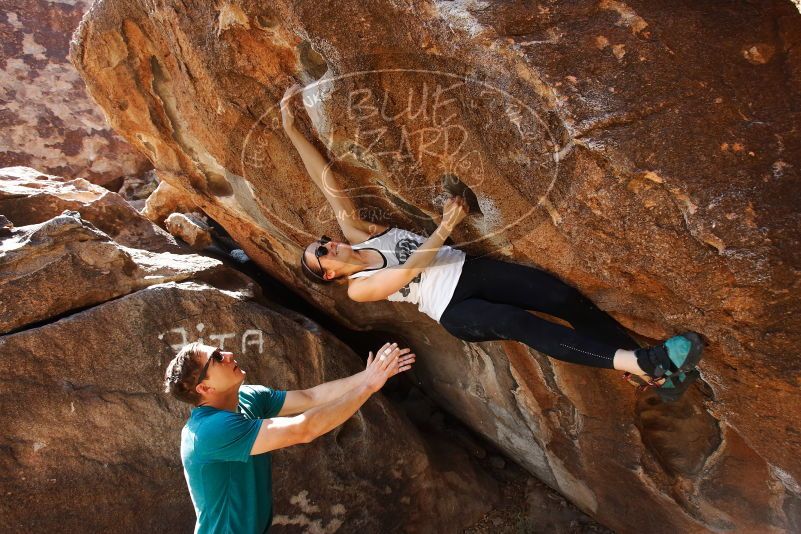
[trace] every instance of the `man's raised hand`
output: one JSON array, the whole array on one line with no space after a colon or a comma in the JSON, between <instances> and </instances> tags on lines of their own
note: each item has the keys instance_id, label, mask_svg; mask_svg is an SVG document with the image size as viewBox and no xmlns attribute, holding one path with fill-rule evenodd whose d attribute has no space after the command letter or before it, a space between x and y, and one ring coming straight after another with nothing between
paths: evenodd
<instances>
[{"instance_id":1,"label":"man's raised hand","mask_svg":"<svg viewBox=\"0 0 801 534\"><path fill-rule=\"evenodd\" d=\"M410 369L415 361L416 355L408 348L400 349L396 343L385 343L378 351L374 357L372 352L369 353L367 364L365 371L365 381L371 391L376 392L381 389L385 383L391 376Z\"/></svg>"}]
</instances>

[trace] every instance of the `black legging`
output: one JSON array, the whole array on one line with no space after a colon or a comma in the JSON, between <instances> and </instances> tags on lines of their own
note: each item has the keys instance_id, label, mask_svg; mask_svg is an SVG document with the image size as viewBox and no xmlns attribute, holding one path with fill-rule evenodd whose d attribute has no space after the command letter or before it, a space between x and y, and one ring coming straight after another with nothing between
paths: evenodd
<instances>
[{"instance_id":1,"label":"black legging","mask_svg":"<svg viewBox=\"0 0 801 534\"><path fill-rule=\"evenodd\" d=\"M595 367L612 368L614 353L620 348L632 350L640 347L614 319L598 308L578 291L555 277L539 269L485 258L467 258L451 300L440 318L441 325L454 336L467 341L514 340L524 343L538 351L564 361ZM540 311L568 321L574 330L541 318L525 310Z\"/></svg>"}]
</instances>

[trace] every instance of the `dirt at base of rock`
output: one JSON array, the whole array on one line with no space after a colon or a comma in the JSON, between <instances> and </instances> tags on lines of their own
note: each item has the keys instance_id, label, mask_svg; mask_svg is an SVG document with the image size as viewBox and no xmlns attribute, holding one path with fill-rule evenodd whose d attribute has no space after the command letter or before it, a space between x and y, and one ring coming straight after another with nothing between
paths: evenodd
<instances>
[{"instance_id":1,"label":"dirt at base of rock","mask_svg":"<svg viewBox=\"0 0 801 534\"><path fill-rule=\"evenodd\" d=\"M429 455L436 464L446 466L453 461L453 446L463 449L469 456L469 461L475 469L492 477L497 483L498 500L496 505L480 520L462 531L465 534L521 534L539 533L558 534L613 533L577 508L558 493L530 474L501 452L492 444L474 433L462 422L445 412L419 388L412 386L403 397L397 386L389 394L389 398L405 411L412 423L426 440Z\"/></svg>"},{"instance_id":2,"label":"dirt at base of rock","mask_svg":"<svg viewBox=\"0 0 801 534\"><path fill-rule=\"evenodd\" d=\"M505 468L501 470L487 466L488 471L498 480L501 505L495 507L478 522L464 530L463 534L526 534L530 533L573 534L595 533L612 534L612 531L596 522L554 491L512 462L508 462Z\"/></svg>"}]
</instances>

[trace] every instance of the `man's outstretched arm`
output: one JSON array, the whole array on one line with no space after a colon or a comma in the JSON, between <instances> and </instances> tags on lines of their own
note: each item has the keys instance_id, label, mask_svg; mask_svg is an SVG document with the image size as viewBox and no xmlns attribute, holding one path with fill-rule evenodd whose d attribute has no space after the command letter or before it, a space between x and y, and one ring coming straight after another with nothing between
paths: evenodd
<instances>
[{"instance_id":1,"label":"man's outstretched arm","mask_svg":"<svg viewBox=\"0 0 801 534\"><path fill-rule=\"evenodd\" d=\"M366 370L354 376L361 376L361 380L339 397L325 404L320 405L294 417L279 417L263 420L259 433L251 450L251 455L261 454L273 450L301 443L307 443L313 440L345 422L362 406L370 396L381 388L389 377L393 376L399 372L398 362L401 351L396 345L385 344L374 358L370 354Z\"/></svg>"},{"instance_id":2,"label":"man's outstretched arm","mask_svg":"<svg viewBox=\"0 0 801 534\"><path fill-rule=\"evenodd\" d=\"M294 415L337 399L363 382L365 370L348 377L327 382L311 388L303 390L288 391L283 405L278 415L283 416ZM398 373L409 370L415 362L415 355L408 348L400 349L397 361ZM390 347L393 351L398 345L394 342ZM373 356L371 351L367 361Z\"/></svg>"}]
</instances>

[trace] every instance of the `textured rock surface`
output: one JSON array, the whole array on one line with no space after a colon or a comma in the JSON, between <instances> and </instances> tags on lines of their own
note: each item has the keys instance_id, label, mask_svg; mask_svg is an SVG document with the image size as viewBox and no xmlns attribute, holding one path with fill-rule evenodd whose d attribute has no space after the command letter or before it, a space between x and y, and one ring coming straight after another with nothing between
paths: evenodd
<instances>
[{"instance_id":1,"label":"textured rock surface","mask_svg":"<svg viewBox=\"0 0 801 534\"><path fill-rule=\"evenodd\" d=\"M308 387L355 372L362 364L353 352L314 323L287 310L267 308L251 301L234 286L224 291L202 284L186 282L153 286L42 327L0 337L0 353L17 357L0 359L0 423L4 429L0 442L0 478L5 496L0 503L5 531L189 532L195 520L178 455L180 430L188 413L187 406L167 399L160 391L162 370L182 342L199 338L235 351L251 382L291 389ZM380 395L373 397L354 418L313 444L274 453L275 523L293 526L276 532L309 531L332 532L342 525L365 532L452 531L478 520L494 500L492 480L472 470L468 461L460 461L460 471L433 466L419 434L404 416Z\"/></svg>"},{"instance_id":2,"label":"textured rock surface","mask_svg":"<svg viewBox=\"0 0 801 534\"><path fill-rule=\"evenodd\" d=\"M120 196L81 178L69 180L54 176L45 175L33 169L22 167L0 168L0 212L17 226L22 226L41 223L59 215L65 210L78 211L81 216L122 245L159 252L188 252L178 244L172 236L158 228L140 214Z\"/></svg>"},{"instance_id":3,"label":"textured rock surface","mask_svg":"<svg viewBox=\"0 0 801 534\"><path fill-rule=\"evenodd\" d=\"M211 245L212 239L209 227L203 220L200 215L195 213L190 214L176 213L172 213L165 221L165 225L167 229L172 235L181 239L196 250L202 250Z\"/></svg>"},{"instance_id":4,"label":"textured rock surface","mask_svg":"<svg viewBox=\"0 0 801 534\"><path fill-rule=\"evenodd\" d=\"M138 211L141 211L145 206L147 198L156 190L159 184L155 171L152 170L135 176L128 176L123 180L123 184L117 192L130 204Z\"/></svg>"},{"instance_id":5,"label":"textured rock surface","mask_svg":"<svg viewBox=\"0 0 801 534\"><path fill-rule=\"evenodd\" d=\"M100 184L111 184L123 175L138 174L149 167L148 161L108 127L102 113L87 95L84 84L67 58L70 37L91 2L80 0L62 2L46 2L34 0L4 1L0 25L0 33L3 43L0 56L0 167L19 165L33 166L45 172L70 178L81 177Z\"/></svg>"},{"instance_id":6,"label":"textured rock surface","mask_svg":"<svg viewBox=\"0 0 801 534\"><path fill-rule=\"evenodd\" d=\"M793 530L801 525L801 434L795 416L801 408L795 347L801 344L799 222L797 203L801 142L798 130L801 19L795 7L783 0L720 7L696 2L662 4L608 0L542 4L458 2L300 4L277 2L267 7L235 2L192 6L102 0L81 24L71 57L113 126L152 160L162 179L183 192L238 240L251 258L311 301L351 325L402 332L421 356L417 372L424 386L455 413L552 486L616 531ZM706 383L669 410L649 397L637 398L615 375L554 362L510 342L465 346L405 305L350 303L341 289L308 288L297 270L298 247L323 232L335 232L331 216L279 126L275 106L288 83L286 75L303 81L328 80L307 92L311 122L302 128L321 133L366 217L421 230L431 228L445 172L458 175L474 192L481 211L458 229L454 240L474 253L491 253L548 269L574 285L640 335L657 339L684 329L696 329L711 341L702 369Z\"/></svg>"},{"instance_id":7,"label":"textured rock surface","mask_svg":"<svg viewBox=\"0 0 801 534\"><path fill-rule=\"evenodd\" d=\"M172 186L167 182L162 181L151 195L146 200L144 207L141 214L159 226L164 227L166 218L173 213L187 213L196 210L196 206L191 202L191 196Z\"/></svg>"},{"instance_id":8,"label":"textured rock surface","mask_svg":"<svg viewBox=\"0 0 801 534\"><path fill-rule=\"evenodd\" d=\"M90 224L83 221L78 213L67 211L63 214L38 225L16 228L13 235L0 240L0 334L46 319L122 296L147 286L172 281L236 275L236 271L229 271L224 275L222 263L214 259L193 255L150 252L121 246Z\"/></svg>"},{"instance_id":9,"label":"textured rock surface","mask_svg":"<svg viewBox=\"0 0 801 534\"><path fill-rule=\"evenodd\" d=\"M13 223L6 217L0 214L0 235L3 236L9 235L13 229Z\"/></svg>"}]
</instances>

